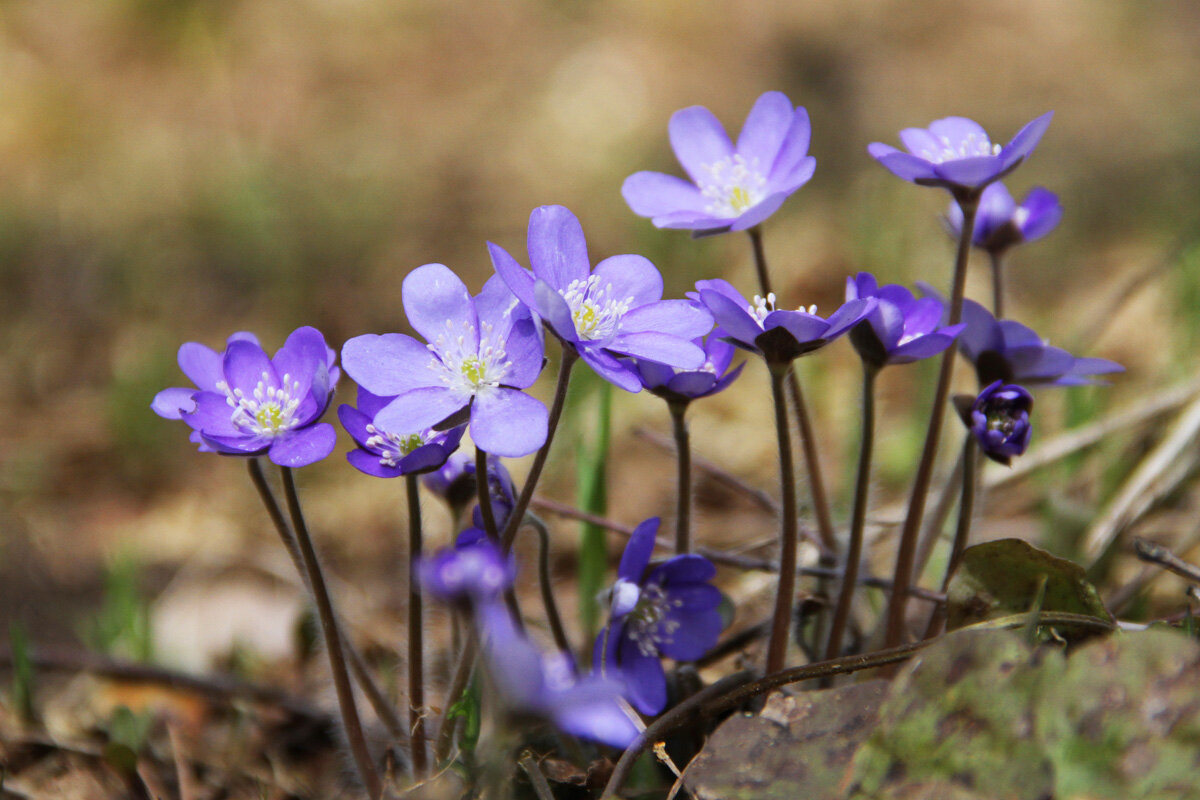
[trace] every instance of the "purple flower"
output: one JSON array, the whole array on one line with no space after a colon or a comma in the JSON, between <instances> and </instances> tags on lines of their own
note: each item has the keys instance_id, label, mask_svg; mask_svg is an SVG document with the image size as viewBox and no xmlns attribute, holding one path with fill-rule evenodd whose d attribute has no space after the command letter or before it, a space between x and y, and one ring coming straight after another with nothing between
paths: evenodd
<instances>
[{"instance_id":1,"label":"purple flower","mask_svg":"<svg viewBox=\"0 0 1200 800\"><path fill-rule=\"evenodd\" d=\"M345 403L338 408L339 421L359 446L347 454L348 461L361 472L378 477L389 478L409 474L429 472L441 468L458 447L465 429L461 425L446 431L436 431L431 428L416 431L399 433L379 427L374 422L376 414L395 398L375 395L358 386L357 408Z\"/></svg>"},{"instance_id":2,"label":"purple flower","mask_svg":"<svg viewBox=\"0 0 1200 800\"><path fill-rule=\"evenodd\" d=\"M628 747L639 734L631 713L623 707L621 682L591 674L577 678L569 655L564 653L546 654L517 630L506 607L500 603L490 603L478 608L476 623L482 643L482 655L495 695L505 706L510 714L548 720L567 733L620 748Z\"/></svg>"},{"instance_id":3,"label":"purple flower","mask_svg":"<svg viewBox=\"0 0 1200 800\"><path fill-rule=\"evenodd\" d=\"M169 388L157 394L150 407L163 418L184 420L193 430L190 440L198 444L201 451L244 456L267 455L275 465L299 468L327 457L336 445L336 434L332 425L318 422L330 403L340 372L334 364L336 354L326 345L323 335L312 327L302 327L293 332L273 358L268 357L253 334L240 332L230 336L223 354L193 341L181 346L178 355L179 366L198 388Z\"/></svg>"},{"instance_id":4,"label":"purple flower","mask_svg":"<svg viewBox=\"0 0 1200 800\"><path fill-rule=\"evenodd\" d=\"M393 399L375 414L374 425L386 431L414 431L442 427L468 412L472 438L477 445L492 454L517 458L537 450L546 440L548 411L540 401L519 390L534 384L543 365L543 343L535 323L497 277L489 280L478 297L472 298L461 280L443 264L428 264L411 271L402 284L404 310L412 327L431 343L426 345L405 334L367 335L355 337L343 345L342 358L347 372L357 383L373 394Z\"/></svg>"},{"instance_id":5,"label":"purple flower","mask_svg":"<svg viewBox=\"0 0 1200 800\"><path fill-rule=\"evenodd\" d=\"M1023 454L1027 448L1031 437L1032 429L1029 417L1034 399L1023 387L998 380L985 387L975 399L965 395L955 397L955 404L964 422L986 456L1005 465L1009 465L1012 458Z\"/></svg>"},{"instance_id":6,"label":"purple flower","mask_svg":"<svg viewBox=\"0 0 1200 800\"><path fill-rule=\"evenodd\" d=\"M736 380L745 365L744 361L731 371L730 367L736 348L722 339L725 335L721 328L716 328L704 339L695 339L695 343L703 348L706 356L704 363L699 370L680 370L654 361L637 360L635 364L641 382L648 391L671 402L686 404L693 400L720 392Z\"/></svg>"},{"instance_id":7,"label":"purple flower","mask_svg":"<svg viewBox=\"0 0 1200 800\"><path fill-rule=\"evenodd\" d=\"M939 326L944 313L944 304L935 297L915 298L907 288L899 285L878 286L875 277L869 273L861 272L852 278L847 277L846 296L847 301L871 297L876 298L876 305L863 321L850 331L850 340L864 361L876 369L891 364L903 364L930 357L947 349L966 325L961 323L951 326Z\"/></svg>"},{"instance_id":8,"label":"purple flower","mask_svg":"<svg viewBox=\"0 0 1200 800\"><path fill-rule=\"evenodd\" d=\"M516 296L538 316L565 345L573 349L599 376L630 392L640 391L641 383L634 368L616 356L654 360L685 369L698 369L705 355L691 340L708 332L713 325L709 313L683 300L662 300L662 277L650 261L639 255L620 255L604 259L592 271L583 232L578 219L563 206L542 206L531 212L528 233L528 250L532 273L522 268L508 252L493 243L488 244L496 271Z\"/></svg>"},{"instance_id":9,"label":"purple flower","mask_svg":"<svg viewBox=\"0 0 1200 800\"><path fill-rule=\"evenodd\" d=\"M774 293L764 299L757 295L751 304L727 280L698 280L695 293L689 293L690 298L708 308L720 328L724 331L726 340L743 349L760 354L770 363L783 364L814 351L847 332L874 309L877 301L873 298L851 300L843 305L827 319L817 316L815 305L795 311L776 309Z\"/></svg>"},{"instance_id":10,"label":"purple flower","mask_svg":"<svg viewBox=\"0 0 1200 800\"><path fill-rule=\"evenodd\" d=\"M815 159L807 155L811 132L807 110L795 106L780 92L766 92L756 102L734 147L718 119L705 107L693 106L674 113L669 124L669 137L678 160L690 177L691 182L664 173L641 171L626 179L621 192L635 214L647 217L659 228L689 229L700 235L746 230L762 222L779 208L783 201L811 178L815 168Z\"/></svg>"},{"instance_id":11,"label":"purple flower","mask_svg":"<svg viewBox=\"0 0 1200 800\"><path fill-rule=\"evenodd\" d=\"M967 327L959 338L959 349L975 366L980 386L995 382L1067 386L1100 383L1089 376L1121 372L1124 368L1115 362L1098 358L1076 358L1064 350L1049 345L1028 327L1011 320L998 320L980 304L968 299L963 304L963 320Z\"/></svg>"},{"instance_id":12,"label":"purple flower","mask_svg":"<svg viewBox=\"0 0 1200 800\"><path fill-rule=\"evenodd\" d=\"M478 492L475 476L476 468L474 456L457 450L439 469L423 474L423 481L427 489L443 498L450 505L456 519L468 505L474 504L472 519L475 526L481 530L484 524L477 502ZM491 457L488 461L489 491L497 526L502 529L516 503L516 489L510 473L499 459Z\"/></svg>"},{"instance_id":13,"label":"purple flower","mask_svg":"<svg viewBox=\"0 0 1200 800\"><path fill-rule=\"evenodd\" d=\"M910 128L900 131L900 139L910 152L906 153L880 142L870 144L867 151L897 177L922 185L938 186L957 192L977 192L1016 168L1035 148L1050 122L1053 112L1048 112L1029 123L1005 146L993 144L981 126L972 120L961 117L949 117L934 121L928 129Z\"/></svg>"},{"instance_id":14,"label":"purple flower","mask_svg":"<svg viewBox=\"0 0 1200 800\"><path fill-rule=\"evenodd\" d=\"M654 566L649 564L660 519L652 517L636 527L624 551L618 570L618 578L611 592L611 620L607 629L598 636L594 653L595 668L622 674L632 706L647 714L658 714L666 704L666 678L660 659L664 656L683 661L699 660L715 643L723 626L718 608L722 594L709 582L716 575L715 567L704 557L692 554L680 555Z\"/></svg>"},{"instance_id":15,"label":"purple flower","mask_svg":"<svg viewBox=\"0 0 1200 800\"><path fill-rule=\"evenodd\" d=\"M516 573L515 563L511 556L506 557L497 545L489 540L480 529L469 529L461 534L454 548L446 548L420 560L417 566L417 574L421 585L429 594L446 603L457 604L468 602L478 605L492 602L513 585Z\"/></svg>"},{"instance_id":16,"label":"purple flower","mask_svg":"<svg viewBox=\"0 0 1200 800\"><path fill-rule=\"evenodd\" d=\"M1016 245L1043 237L1054 229L1062 218L1063 210L1056 194L1042 187L1032 189L1021 204L1017 204L1002 182L989 184L981 195L975 221L972 244L981 249L999 254ZM962 212L957 203L950 203L945 217L949 232L957 239L961 230Z\"/></svg>"}]
</instances>

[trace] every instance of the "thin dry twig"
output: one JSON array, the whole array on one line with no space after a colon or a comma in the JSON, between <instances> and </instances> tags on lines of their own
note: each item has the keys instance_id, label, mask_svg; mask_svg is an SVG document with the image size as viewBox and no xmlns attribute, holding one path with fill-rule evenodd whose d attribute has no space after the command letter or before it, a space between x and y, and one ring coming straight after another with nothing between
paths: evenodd
<instances>
[{"instance_id":1,"label":"thin dry twig","mask_svg":"<svg viewBox=\"0 0 1200 800\"><path fill-rule=\"evenodd\" d=\"M1200 568L1180 558L1163 546L1136 536L1133 541L1135 553L1139 559L1155 564L1187 580L1193 584L1200 585Z\"/></svg>"}]
</instances>

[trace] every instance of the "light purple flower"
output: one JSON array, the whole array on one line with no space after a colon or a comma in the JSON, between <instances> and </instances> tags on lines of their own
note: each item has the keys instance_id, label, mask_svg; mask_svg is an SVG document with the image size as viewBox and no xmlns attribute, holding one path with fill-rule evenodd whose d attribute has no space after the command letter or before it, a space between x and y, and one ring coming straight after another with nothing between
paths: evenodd
<instances>
[{"instance_id":1,"label":"light purple flower","mask_svg":"<svg viewBox=\"0 0 1200 800\"><path fill-rule=\"evenodd\" d=\"M529 314L498 278L491 278L478 296L472 299L462 281L443 264L428 264L411 271L402 284L404 310L412 327L430 342L428 346L405 334L366 335L355 337L343 345L342 358L348 375L372 394L394 398L376 413L374 424L384 430L417 431L454 423L464 413L469 415L471 437L487 453L517 458L537 450L546 440L548 411L540 401L519 390L534 384L543 364L543 341Z\"/></svg>"},{"instance_id":2,"label":"light purple flower","mask_svg":"<svg viewBox=\"0 0 1200 800\"><path fill-rule=\"evenodd\" d=\"M736 380L745 366L745 362L730 370L736 348L724 340L724 332L716 327L706 338L693 340L703 348L706 356L704 363L699 370L679 370L660 363L647 360L636 360L636 369L644 387L652 393L674 403L688 403L695 399L712 395L723 390Z\"/></svg>"},{"instance_id":3,"label":"light purple flower","mask_svg":"<svg viewBox=\"0 0 1200 800\"><path fill-rule=\"evenodd\" d=\"M455 547L443 549L421 559L417 565L417 575L423 589L440 601L450 604L469 603L479 605L496 601L505 590L512 587L516 574L515 560L510 556L505 556L494 542L488 540L481 530L473 528L463 532L458 538Z\"/></svg>"},{"instance_id":4,"label":"light purple flower","mask_svg":"<svg viewBox=\"0 0 1200 800\"><path fill-rule=\"evenodd\" d=\"M1012 458L1025 453L1031 438L1032 428L1029 416L1032 409L1033 399L1029 392L1019 385L1004 383L998 380L984 388L975 399L967 395L955 397L955 404L964 422L986 456L999 463L1009 465Z\"/></svg>"},{"instance_id":5,"label":"light purple flower","mask_svg":"<svg viewBox=\"0 0 1200 800\"><path fill-rule=\"evenodd\" d=\"M693 554L680 555L653 566L649 565L660 519L651 518L638 525L629 539L618 569L618 578L611 591L611 621L607 629L598 635L594 653L595 668L624 676L628 698L634 707L646 714L657 714L665 707L667 699L665 674L660 659L665 656L682 661L698 660L714 646L722 628L722 619L718 609L722 595L710 582L717 572L709 559Z\"/></svg>"},{"instance_id":6,"label":"light purple flower","mask_svg":"<svg viewBox=\"0 0 1200 800\"><path fill-rule=\"evenodd\" d=\"M531 213L528 232L528 250L532 272L522 268L508 252L493 243L488 244L495 270L521 302L534 312L566 346L574 349L584 361L604 379L630 392L640 391L642 385L633 366L618 356L649 359L684 369L699 369L705 353L691 341L712 329L712 319L708 312L684 300L662 300L662 276L649 260L639 255L618 255L603 260L592 269L582 228L577 218L563 206L541 206Z\"/></svg>"},{"instance_id":7,"label":"light purple flower","mask_svg":"<svg viewBox=\"0 0 1200 800\"><path fill-rule=\"evenodd\" d=\"M940 326L945 304L935 297L916 298L906 287L894 284L880 287L871 273L861 272L854 277L847 277L846 301L872 297L876 299L876 305L863 321L850 331L850 340L864 361L877 369L890 364L904 364L929 357L945 351L966 326L962 323L951 326Z\"/></svg>"},{"instance_id":8,"label":"light purple flower","mask_svg":"<svg viewBox=\"0 0 1200 800\"><path fill-rule=\"evenodd\" d=\"M340 372L334 364L336 355L326 344L322 333L311 327L302 327L293 332L273 358L267 356L254 335L243 331L230 336L223 354L193 341L181 346L178 355L179 368L197 385L195 389L175 387L161 391L150 405L160 417L183 420L194 430L190 438L202 451L244 456L267 455L275 465L299 468L327 457L337 443L333 425L318 422L331 401Z\"/></svg>"},{"instance_id":9,"label":"light purple flower","mask_svg":"<svg viewBox=\"0 0 1200 800\"><path fill-rule=\"evenodd\" d=\"M482 655L494 692L488 694L502 702L510 714L548 720L567 733L620 748L628 747L639 734L631 713L622 704L622 687L619 681L592 674L577 676L568 653L546 654L516 629L508 610L502 603L494 602L479 607L475 616L476 625L482 642Z\"/></svg>"},{"instance_id":10,"label":"light purple flower","mask_svg":"<svg viewBox=\"0 0 1200 800\"><path fill-rule=\"evenodd\" d=\"M375 395L358 386L357 408L347 404L338 407L338 417L346 431L352 436L358 447L347 453L347 459L354 467L368 475L386 478L429 472L441 468L458 447L466 428L460 425L445 431L436 431L431 428L399 433L375 425L375 416L395 398Z\"/></svg>"},{"instance_id":11,"label":"light purple flower","mask_svg":"<svg viewBox=\"0 0 1200 800\"><path fill-rule=\"evenodd\" d=\"M891 146L878 142L870 144L867 151L897 177L922 185L938 186L957 192L976 192L1015 169L1036 147L1050 122L1053 112L1048 112L1024 126L1007 145L993 144L984 130L978 123L964 117L949 117L934 121L928 129L908 128L900 132L900 139L910 152L905 153Z\"/></svg>"},{"instance_id":12,"label":"light purple flower","mask_svg":"<svg viewBox=\"0 0 1200 800\"><path fill-rule=\"evenodd\" d=\"M722 279L697 281L696 292L688 294L693 301L708 308L728 341L741 348L762 355L769 363L782 364L817 350L848 331L875 308L876 300L872 298L855 299L845 303L827 319L817 315L815 306L793 310L775 309L776 298L772 292L765 298L757 296L750 302L728 282Z\"/></svg>"},{"instance_id":13,"label":"light purple flower","mask_svg":"<svg viewBox=\"0 0 1200 800\"><path fill-rule=\"evenodd\" d=\"M1034 187L1019 206L1002 182L996 182L987 186L980 197L973 234L973 244L980 249L999 254L1018 244L1039 239L1054 229L1062 218L1063 209L1056 194L1042 187ZM962 212L958 204L952 202L946 213L947 228L956 239L962 226Z\"/></svg>"},{"instance_id":14,"label":"light purple flower","mask_svg":"<svg viewBox=\"0 0 1200 800\"><path fill-rule=\"evenodd\" d=\"M794 106L782 92L766 92L756 101L734 146L720 123L709 110L698 105L677 111L669 122L669 137L677 158L692 181L656 172L642 171L628 177L622 188L622 195L635 214L650 218L656 227L693 230L697 235L746 230L761 223L779 208L782 202L810 179L815 169L815 159L807 155L811 132L807 110Z\"/></svg>"}]
</instances>

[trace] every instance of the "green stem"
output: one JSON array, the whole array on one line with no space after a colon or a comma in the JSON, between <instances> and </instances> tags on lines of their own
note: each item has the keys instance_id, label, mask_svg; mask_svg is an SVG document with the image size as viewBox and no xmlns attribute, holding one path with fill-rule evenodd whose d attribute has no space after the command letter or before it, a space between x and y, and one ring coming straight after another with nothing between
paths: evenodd
<instances>
[{"instance_id":1,"label":"green stem","mask_svg":"<svg viewBox=\"0 0 1200 800\"><path fill-rule=\"evenodd\" d=\"M412 763L414 776L419 782L428 774L428 762L426 747L424 680L423 608L417 569L423 551L422 528L418 477L414 473L405 476L409 524L408 636L409 640L408 669Z\"/></svg>"},{"instance_id":2,"label":"green stem","mask_svg":"<svg viewBox=\"0 0 1200 800\"><path fill-rule=\"evenodd\" d=\"M690 524L692 493L690 439L685 417L688 403L667 402L672 418L677 460L677 501L675 549L677 554L689 554L691 547L691 537Z\"/></svg>"},{"instance_id":3,"label":"green stem","mask_svg":"<svg viewBox=\"0 0 1200 800\"><path fill-rule=\"evenodd\" d=\"M538 451L513 510L506 523L500 537L504 552L509 551L534 493L535 488L545 464L565 403L571 370L579 357L577 351L565 344L562 348L562 355L554 397L549 412L547 436L545 443Z\"/></svg>"},{"instance_id":4,"label":"green stem","mask_svg":"<svg viewBox=\"0 0 1200 800\"><path fill-rule=\"evenodd\" d=\"M286 500L301 557L308 577L325 641L333 679L348 743L361 778L369 796L374 800L379 800L382 790L379 778L368 750L356 707L352 688L348 676L339 632L332 604L319 563L299 502L292 469L288 467L280 467Z\"/></svg>"},{"instance_id":5,"label":"green stem","mask_svg":"<svg viewBox=\"0 0 1200 800\"><path fill-rule=\"evenodd\" d=\"M769 364L779 454L782 510L780 536L780 570L766 664L766 675L783 669L789 639L796 571L798 524L794 469L784 387L789 365L785 364Z\"/></svg>"},{"instance_id":6,"label":"green stem","mask_svg":"<svg viewBox=\"0 0 1200 800\"><path fill-rule=\"evenodd\" d=\"M435 750L435 762L443 765L449 757L454 738L458 717L450 718L450 711L462 696L470 682L477 660L477 642L473 631L467 631L444 703L445 708L440 723Z\"/></svg>"},{"instance_id":7,"label":"green stem","mask_svg":"<svg viewBox=\"0 0 1200 800\"><path fill-rule=\"evenodd\" d=\"M861 443L848 550L843 573L842 582L825 654L826 660L836 658L840 652L842 640L849 616L857 581L859 566L862 555L866 510L868 503L870 470L874 440L875 396L875 379L879 370L863 361L863 393Z\"/></svg>"},{"instance_id":8,"label":"green stem","mask_svg":"<svg viewBox=\"0 0 1200 800\"><path fill-rule=\"evenodd\" d=\"M896 647L903 638L909 585L912 581L916 547L936 456L955 363L956 348L949 348L944 353L933 403L927 435L914 482L904 526L899 541L893 585L888 607L885 646ZM961 321L967 265L973 232L979 193L975 192L956 197L963 214L962 228L956 255L948 324L957 324Z\"/></svg>"}]
</instances>

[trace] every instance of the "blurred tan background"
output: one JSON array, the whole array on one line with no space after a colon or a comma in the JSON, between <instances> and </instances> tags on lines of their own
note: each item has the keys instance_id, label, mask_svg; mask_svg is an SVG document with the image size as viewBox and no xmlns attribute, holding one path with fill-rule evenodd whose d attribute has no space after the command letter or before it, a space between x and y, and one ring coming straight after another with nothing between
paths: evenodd
<instances>
[{"instance_id":1,"label":"blurred tan background","mask_svg":"<svg viewBox=\"0 0 1200 800\"><path fill-rule=\"evenodd\" d=\"M740 235L694 241L631 215L618 194L624 176L641 168L679 172L665 135L670 113L693 103L710 107L734 135L758 94L777 88L811 112L817 175L766 224L766 245L785 303L836 306L847 274L866 268L887 282L947 282L951 248L940 227L943 194L901 183L865 155L869 141L898 143L897 130L952 114L974 117L1000 142L1047 109L1057 114L1038 151L1008 182L1018 196L1037 183L1059 192L1067 216L1050 238L1014 253L1011 313L1063 346L1124 362L1129 371L1110 390L1046 398L1039 434L1193 374L1200 296L1200 5L1189 1L1008 0L1004 2L605 0L474 2L470 0L41 0L0 4L0 625L19 618L40 637L69 640L115 554L131 551L145 568L144 589L155 594L186 564L231 562L276 548L239 462L194 453L182 425L157 419L148 408L157 389L185 383L174 362L178 344L193 339L219 348L229 332L253 329L272 352L298 324L319 326L333 346L359 333L404 330L399 289L406 271L425 262L444 261L478 289L490 269L484 242L492 239L523 259L526 220L533 206L562 202L582 219L594 260L620 252L643 252L665 272L668 295L679 296L698 278L725 276L752 293L751 250ZM398 598L402 487L358 475L337 455L301 474L314 524L336 570ZM732 392L694 411L696 449L774 493L773 436L757 426L767 415L766 380L754 364ZM619 397L611 515L626 522L671 510L672 470L668 457L629 432L636 424L666 429L666 416L655 398ZM849 347L840 346L804 365L836 496L845 502L857 411L856 365ZM902 497L928 395L917 370L886 376L882 425L877 501ZM571 501L569 453L547 490ZM987 286L982 260L971 288ZM742 536L771 535L770 521Z\"/></svg>"}]
</instances>

